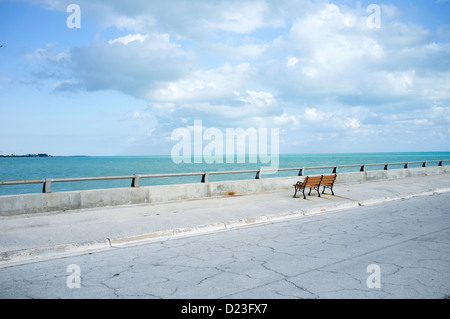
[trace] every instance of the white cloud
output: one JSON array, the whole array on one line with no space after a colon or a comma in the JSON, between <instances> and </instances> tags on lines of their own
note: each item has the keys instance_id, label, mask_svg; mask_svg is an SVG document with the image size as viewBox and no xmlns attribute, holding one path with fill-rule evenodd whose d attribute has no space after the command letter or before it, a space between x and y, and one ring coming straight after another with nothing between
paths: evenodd
<instances>
[{"instance_id":1,"label":"white cloud","mask_svg":"<svg viewBox=\"0 0 450 319\"><path fill-rule=\"evenodd\" d=\"M70 52L69 50L65 50L62 52L58 53L57 54L56 49L54 44L48 44L46 48L39 48L35 50L32 54L26 54L25 57L29 60L33 62L37 62L41 61L59 63L70 58Z\"/></svg>"},{"instance_id":2,"label":"white cloud","mask_svg":"<svg viewBox=\"0 0 450 319\"><path fill-rule=\"evenodd\" d=\"M295 130L299 128L300 122L299 116L294 115L290 115L285 112L283 114L279 116L275 116L273 119L273 124L278 127L280 126L282 127L286 127L290 130Z\"/></svg>"},{"instance_id":3,"label":"white cloud","mask_svg":"<svg viewBox=\"0 0 450 319\"><path fill-rule=\"evenodd\" d=\"M307 128L321 135L322 141L334 134L352 134L357 132L368 137L400 132L400 128L412 128L448 121L448 108L431 107L435 101L447 106L450 99L450 44L442 40L438 42L425 27L401 21L400 9L392 5L382 5L383 23L380 29L368 29L366 8L356 3L354 8L333 4L328 1L297 1L285 0L278 2L258 0L233 1L177 0L166 2L140 1L131 6L117 0L95 2L80 0L83 15L99 23L104 30L112 27L120 31L119 36L101 41L101 36L92 43L59 52L53 47L38 49L28 56L31 61L45 61L51 64L70 63L73 78L59 78L54 87L61 90L76 86L89 90L115 90L147 101L152 118L148 118L141 112L131 116L136 120L157 122L167 130L176 125L188 125L194 119L204 119L205 125L280 125L289 131ZM63 0L44 1L53 8L65 9ZM446 27L440 27L441 34L445 33ZM388 129L394 122L398 127Z\"/></svg>"},{"instance_id":4,"label":"white cloud","mask_svg":"<svg viewBox=\"0 0 450 319\"><path fill-rule=\"evenodd\" d=\"M129 35L111 40L108 41L109 44L120 43L126 45L134 41L140 41L141 43L142 44L148 36L149 35L133 34L129 34Z\"/></svg>"},{"instance_id":5,"label":"white cloud","mask_svg":"<svg viewBox=\"0 0 450 319\"><path fill-rule=\"evenodd\" d=\"M74 75L79 81L81 86L88 90L116 90L140 98L145 98L146 92L152 88L161 81L171 81L187 74L195 63L195 55L191 52L181 49L176 43L172 42L167 34L160 34L152 33L145 35L136 34L114 39L110 43L99 40L88 46L76 47L71 49L71 64Z\"/></svg>"},{"instance_id":6,"label":"white cloud","mask_svg":"<svg viewBox=\"0 0 450 319\"><path fill-rule=\"evenodd\" d=\"M224 98L233 99L236 91L241 91L245 86L251 73L250 65L246 63L241 63L235 66L227 64L221 67L204 71L200 70L196 71L181 79L174 81L162 83L158 89L148 91L147 98L152 101L176 102L179 103L194 101L206 101L213 102Z\"/></svg>"},{"instance_id":7,"label":"white cloud","mask_svg":"<svg viewBox=\"0 0 450 319\"><path fill-rule=\"evenodd\" d=\"M262 91L258 92L249 90L247 90L245 96L238 95L237 100L241 101L247 104L249 104L255 107L255 108L266 107L271 107L275 105L276 101L272 94L268 92L264 92Z\"/></svg>"},{"instance_id":8,"label":"white cloud","mask_svg":"<svg viewBox=\"0 0 450 319\"><path fill-rule=\"evenodd\" d=\"M356 118L346 118L346 123L343 125L346 127L354 129L361 127L361 125L360 121Z\"/></svg>"},{"instance_id":9,"label":"white cloud","mask_svg":"<svg viewBox=\"0 0 450 319\"><path fill-rule=\"evenodd\" d=\"M292 67L292 68L296 67L299 61L296 57L290 56L285 60L287 60L286 65L288 67Z\"/></svg>"},{"instance_id":10,"label":"white cloud","mask_svg":"<svg viewBox=\"0 0 450 319\"><path fill-rule=\"evenodd\" d=\"M236 33L249 33L261 27L266 26L269 24L277 24L276 20L268 23L266 19L269 8L265 1L242 1L239 3L234 3L234 5L230 5L226 2L219 4L216 8L216 19L210 19L205 24L205 28L216 29Z\"/></svg>"},{"instance_id":11,"label":"white cloud","mask_svg":"<svg viewBox=\"0 0 450 319\"><path fill-rule=\"evenodd\" d=\"M353 9L328 4L307 12L293 22L288 36L277 39L267 52L275 52L274 46L280 51L290 51L286 62L282 63L275 59L267 60L260 69L259 75L264 84L300 101L319 103L332 96L343 101L353 100L357 103L379 103L383 100L382 105L402 99L416 105L418 98L425 102L448 97L447 91L450 81L449 44L433 42L429 31L418 25L402 23L394 19L398 17L396 7L391 6L381 7L386 9L386 18L381 29L369 29L366 24L366 14L364 8L357 7Z\"/></svg>"},{"instance_id":12,"label":"white cloud","mask_svg":"<svg viewBox=\"0 0 450 319\"><path fill-rule=\"evenodd\" d=\"M260 44L255 44L251 43L243 44L233 45L226 43L214 42L208 42L201 45L209 52L213 54L235 60L241 60L254 59L262 57L265 51L268 47L268 44L264 43Z\"/></svg>"},{"instance_id":13,"label":"white cloud","mask_svg":"<svg viewBox=\"0 0 450 319\"><path fill-rule=\"evenodd\" d=\"M325 119L326 115L326 113L318 111L316 108L306 108L304 114L304 118L308 121L320 121Z\"/></svg>"},{"instance_id":14,"label":"white cloud","mask_svg":"<svg viewBox=\"0 0 450 319\"><path fill-rule=\"evenodd\" d=\"M225 1L193 0L187 1L183 0L159 1L134 1L130 3L125 3L121 0L99 0L95 1L85 0L78 0L77 4L82 8L82 15L86 16L95 21L103 28L113 27L141 32L147 32L164 29L169 30L179 35L192 37L200 34L202 35L212 32L229 32L239 34L247 34L264 27L278 27L283 25L285 21L285 15L292 15L291 7L299 11L309 4L309 0L285 0L276 2L260 0L235 0ZM67 6L71 2L67 0L27 0L28 2L44 4L48 8L54 10L65 11Z\"/></svg>"}]
</instances>

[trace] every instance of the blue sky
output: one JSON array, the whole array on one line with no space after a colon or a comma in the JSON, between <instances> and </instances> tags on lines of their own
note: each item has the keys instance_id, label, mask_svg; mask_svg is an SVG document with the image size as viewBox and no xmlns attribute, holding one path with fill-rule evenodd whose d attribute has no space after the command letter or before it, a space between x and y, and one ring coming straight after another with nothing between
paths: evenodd
<instances>
[{"instance_id":1,"label":"blue sky","mask_svg":"<svg viewBox=\"0 0 450 319\"><path fill-rule=\"evenodd\" d=\"M0 0L0 55L0 154L48 153L54 155L169 155L176 142L170 139L175 128L192 128L195 120L201 120L204 128L213 127L223 131L227 128L279 128L281 153L319 153L421 151L450 151L450 0L387 1L269 0L220 1L195 0L145 1L32 0L14 1ZM72 3L80 6L81 28L68 28L66 21L70 14L65 10ZM379 28L370 28L366 20L372 14L366 10L373 3L380 8Z\"/></svg>"}]
</instances>

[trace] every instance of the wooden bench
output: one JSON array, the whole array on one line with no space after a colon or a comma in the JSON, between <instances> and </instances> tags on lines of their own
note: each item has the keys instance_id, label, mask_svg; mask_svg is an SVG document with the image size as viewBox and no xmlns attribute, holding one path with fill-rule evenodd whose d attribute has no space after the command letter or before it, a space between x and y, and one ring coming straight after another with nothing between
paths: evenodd
<instances>
[{"instance_id":1,"label":"wooden bench","mask_svg":"<svg viewBox=\"0 0 450 319\"><path fill-rule=\"evenodd\" d=\"M330 188L332 195L334 195L333 186L336 179L337 174L332 174L334 175L322 175L322 179L320 185L320 186L324 186L323 187L322 195L325 191L325 188Z\"/></svg>"},{"instance_id":2,"label":"wooden bench","mask_svg":"<svg viewBox=\"0 0 450 319\"><path fill-rule=\"evenodd\" d=\"M322 194L325 192L325 188L330 188L333 196L334 195L333 186L337 175L336 174L332 175L310 176L306 176L303 182L298 182L293 185L295 189L294 198L298 191L302 191L305 200L306 198L305 189L310 188L308 195L312 195L311 194L312 189L317 189L318 195L320 198L320 186L324 186Z\"/></svg>"},{"instance_id":3,"label":"wooden bench","mask_svg":"<svg viewBox=\"0 0 450 319\"><path fill-rule=\"evenodd\" d=\"M310 188L309 195L311 194L311 190L313 189L317 189L319 197L320 197L320 193L319 189L321 180L322 180L322 176L306 176L303 182L297 182L297 184L294 184L295 190L294 198L296 196L297 192L298 191L302 191L305 200L306 198L305 193L305 189Z\"/></svg>"}]
</instances>

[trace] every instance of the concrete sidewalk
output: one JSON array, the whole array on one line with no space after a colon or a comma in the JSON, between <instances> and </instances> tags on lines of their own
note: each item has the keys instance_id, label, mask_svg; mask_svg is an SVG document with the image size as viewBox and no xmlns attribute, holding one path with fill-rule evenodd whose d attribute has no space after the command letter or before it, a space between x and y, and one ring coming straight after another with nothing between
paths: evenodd
<instances>
[{"instance_id":1,"label":"concrete sidewalk","mask_svg":"<svg viewBox=\"0 0 450 319\"><path fill-rule=\"evenodd\" d=\"M294 188L287 185L286 190L274 192L239 196L230 196L206 199L180 201L160 204L113 207L60 212L9 216L0 217L0 267L99 250L103 250L156 241L213 232L300 217L308 215L408 198L415 196L425 196L435 193L450 192L450 174L399 179L367 182L356 184L345 184L335 185L335 196L330 195L329 189L320 199L314 191L305 199L292 197Z\"/></svg>"}]
</instances>

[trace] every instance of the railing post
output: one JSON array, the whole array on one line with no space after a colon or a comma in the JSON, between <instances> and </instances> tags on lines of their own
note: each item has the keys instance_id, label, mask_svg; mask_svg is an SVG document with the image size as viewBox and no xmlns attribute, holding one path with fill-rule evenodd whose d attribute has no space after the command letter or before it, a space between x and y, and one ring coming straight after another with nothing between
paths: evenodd
<instances>
[{"instance_id":1,"label":"railing post","mask_svg":"<svg viewBox=\"0 0 450 319\"><path fill-rule=\"evenodd\" d=\"M407 161L404 166L405 169L407 169L409 165L409 164Z\"/></svg>"},{"instance_id":2,"label":"railing post","mask_svg":"<svg viewBox=\"0 0 450 319\"><path fill-rule=\"evenodd\" d=\"M363 164L360 169L360 172L365 172L365 165Z\"/></svg>"},{"instance_id":3,"label":"railing post","mask_svg":"<svg viewBox=\"0 0 450 319\"><path fill-rule=\"evenodd\" d=\"M388 165L388 163L384 165L384 170L388 170L389 163Z\"/></svg>"},{"instance_id":4,"label":"railing post","mask_svg":"<svg viewBox=\"0 0 450 319\"><path fill-rule=\"evenodd\" d=\"M202 183L208 183L208 174L209 173L205 172L204 173L202 176L201 184Z\"/></svg>"},{"instance_id":5,"label":"railing post","mask_svg":"<svg viewBox=\"0 0 450 319\"><path fill-rule=\"evenodd\" d=\"M51 193L51 185L53 180L51 179L47 179L47 178L43 180L43 193Z\"/></svg>"},{"instance_id":6,"label":"railing post","mask_svg":"<svg viewBox=\"0 0 450 319\"><path fill-rule=\"evenodd\" d=\"M304 167L303 167L301 168L300 169L298 175L299 176L303 176L304 171Z\"/></svg>"},{"instance_id":7,"label":"railing post","mask_svg":"<svg viewBox=\"0 0 450 319\"><path fill-rule=\"evenodd\" d=\"M133 177L131 187L140 187L139 183L140 179L140 176L138 175L134 175L134 179Z\"/></svg>"},{"instance_id":8,"label":"railing post","mask_svg":"<svg viewBox=\"0 0 450 319\"><path fill-rule=\"evenodd\" d=\"M425 162L427 161L423 162L422 167L427 167L427 162Z\"/></svg>"},{"instance_id":9,"label":"railing post","mask_svg":"<svg viewBox=\"0 0 450 319\"><path fill-rule=\"evenodd\" d=\"M256 179L262 179L262 172L260 168L258 172L256 172L255 180Z\"/></svg>"},{"instance_id":10,"label":"railing post","mask_svg":"<svg viewBox=\"0 0 450 319\"><path fill-rule=\"evenodd\" d=\"M442 166L442 161L439 161L438 166Z\"/></svg>"},{"instance_id":11,"label":"railing post","mask_svg":"<svg viewBox=\"0 0 450 319\"><path fill-rule=\"evenodd\" d=\"M331 173L336 174L338 173L338 166L335 166L333 169L333 172Z\"/></svg>"}]
</instances>

